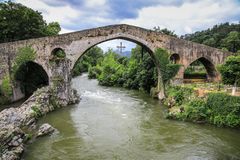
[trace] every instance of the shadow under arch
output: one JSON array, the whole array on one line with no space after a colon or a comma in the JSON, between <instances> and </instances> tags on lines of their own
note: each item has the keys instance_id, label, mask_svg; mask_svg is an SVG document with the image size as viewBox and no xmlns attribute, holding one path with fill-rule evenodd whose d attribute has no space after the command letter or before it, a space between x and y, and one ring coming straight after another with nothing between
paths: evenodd
<instances>
[{"instance_id":1,"label":"shadow under arch","mask_svg":"<svg viewBox=\"0 0 240 160\"><path fill-rule=\"evenodd\" d=\"M201 57L197 59L190 63L187 68L186 67L185 70L186 72L186 69L192 64L198 61L199 62L203 65L206 71L206 73L205 77L201 77L204 78L208 81L212 82L220 80L219 79L219 75L217 70L215 66L212 61L205 57ZM187 77L184 71L184 79L187 79Z\"/></svg>"},{"instance_id":2,"label":"shadow under arch","mask_svg":"<svg viewBox=\"0 0 240 160\"><path fill-rule=\"evenodd\" d=\"M24 94L25 98L26 98L32 95L34 91L35 91L39 88L49 85L49 78L47 73L41 65L37 63L32 61L28 61L20 66L16 72L14 78L18 85L19 83L22 94Z\"/></svg>"}]
</instances>

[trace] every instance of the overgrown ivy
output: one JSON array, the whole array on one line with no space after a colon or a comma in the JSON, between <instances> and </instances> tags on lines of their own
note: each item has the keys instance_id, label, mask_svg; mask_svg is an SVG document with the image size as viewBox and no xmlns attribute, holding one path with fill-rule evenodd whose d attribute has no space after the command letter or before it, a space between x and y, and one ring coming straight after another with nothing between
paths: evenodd
<instances>
[{"instance_id":1,"label":"overgrown ivy","mask_svg":"<svg viewBox=\"0 0 240 160\"><path fill-rule=\"evenodd\" d=\"M157 48L159 49L156 49L154 53L155 57L155 61L156 61L158 67L159 67L162 77L164 85L165 84L169 82L169 80L171 80L178 72L181 66L180 64L172 64L169 57L170 57L170 53L167 53L169 52L161 48Z\"/></svg>"},{"instance_id":2,"label":"overgrown ivy","mask_svg":"<svg viewBox=\"0 0 240 160\"><path fill-rule=\"evenodd\" d=\"M14 77L15 77L15 75L20 66L24 65L28 62L30 61L34 61L36 58L36 53L32 47L28 46L26 47L20 48L17 53L16 57L13 64L13 68L12 72Z\"/></svg>"},{"instance_id":3,"label":"overgrown ivy","mask_svg":"<svg viewBox=\"0 0 240 160\"><path fill-rule=\"evenodd\" d=\"M12 88L10 81L10 77L9 76L5 76L2 81L1 90L1 91L3 95L3 96L7 97L11 97L13 93Z\"/></svg>"},{"instance_id":4,"label":"overgrown ivy","mask_svg":"<svg viewBox=\"0 0 240 160\"><path fill-rule=\"evenodd\" d=\"M0 97L1 101L3 104L8 102L13 94L12 86L15 82L16 76L16 74L18 70L21 66L26 65L26 63L30 61L34 61L36 57L36 52L29 46L25 47L23 47L18 50L16 57L12 64L12 69L10 75L7 75L3 78L1 86L0 85L1 90Z\"/></svg>"}]
</instances>

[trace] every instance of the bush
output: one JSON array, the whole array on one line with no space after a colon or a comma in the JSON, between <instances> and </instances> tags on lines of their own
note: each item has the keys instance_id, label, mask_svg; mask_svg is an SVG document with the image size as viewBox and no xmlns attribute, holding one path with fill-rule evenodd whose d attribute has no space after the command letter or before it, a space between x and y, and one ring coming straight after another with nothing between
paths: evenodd
<instances>
[{"instance_id":1,"label":"bush","mask_svg":"<svg viewBox=\"0 0 240 160\"><path fill-rule=\"evenodd\" d=\"M101 73L102 72L100 67L98 66L93 66L95 67L90 67L88 71L88 78L90 79L94 79L98 78Z\"/></svg>"},{"instance_id":2,"label":"bush","mask_svg":"<svg viewBox=\"0 0 240 160\"><path fill-rule=\"evenodd\" d=\"M62 59L66 57L66 55L64 51L60 49L58 50L54 53L54 56L58 57L56 58L61 58Z\"/></svg>"},{"instance_id":3,"label":"bush","mask_svg":"<svg viewBox=\"0 0 240 160\"><path fill-rule=\"evenodd\" d=\"M30 61L34 61L36 57L36 53L33 48L32 48L29 46L21 48L18 51L18 53L14 62L13 69L13 75L15 76L16 73L20 66L25 64Z\"/></svg>"},{"instance_id":4,"label":"bush","mask_svg":"<svg viewBox=\"0 0 240 160\"><path fill-rule=\"evenodd\" d=\"M207 119L207 117L209 113L208 114L208 109L206 108L206 104L204 100L205 99L196 98L194 99L192 99L189 103L188 102L184 108L184 112L183 115L184 119L187 119L193 121L206 121Z\"/></svg>"},{"instance_id":5,"label":"bush","mask_svg":"<svg viewBox=\"0 0 240 160\"><path fill-rule=\"evenodd\" d=\"M166 89L168 90L166 91L169 98L173 98L178 106L182 105L184 102L188 102L191 98L193 94L193 89L191 88L186 87L174 86L170 86Z\"/></svg>"},{"instance_id":6,"label":"bush","mask_svg":"<svg viewBox=\"0 0 240 160\"><path fill-rule=\"evenodd\" d=\"M235 127L240 126L240 97L231 96L224 93L210 93L208 96L206 106L208 108L211 110L211 116L209 119L210 123L212 123L216 125L221 126Z\"/></svg>"},{"instance_id":7,"label":"bush","mask_svg":"<svg viewBox=\"0 0 240 160\"><path fill-rule=\"evenodd\" d=\"M193 89L184 87L174 86L176 87L169 87L167 91L168 95L168 99L173 98L175 101L175 107L179 107L184 109L181 109L181 112L175 114L169 113L169 117L176 118L180 120L187 120L197 122L201 121L202 122L207 122L218 126L235 127L240 127L240 97L231 96L225 93L209 93L206 98L196 98L194 94Z\"/></svg>"},{"instance_id":8,"label":"bush","mask_svg":"<svg viewBox=\"0 0 240 160\"><path fill-rule=\"evenodd\" d=\"M2 94L6 97L11 97L13 93L12 90L11 84L10 81L10 77L9 76L5 76L3 79L1 87L1 90Z\"/></svg>"}]
</instances>

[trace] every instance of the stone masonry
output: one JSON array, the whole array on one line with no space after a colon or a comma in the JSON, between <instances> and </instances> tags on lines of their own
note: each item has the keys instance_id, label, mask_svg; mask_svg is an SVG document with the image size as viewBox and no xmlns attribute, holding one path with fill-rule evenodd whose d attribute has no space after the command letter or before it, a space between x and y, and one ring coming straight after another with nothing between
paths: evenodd
<instances>
[{"instance_id":1,"label":"stone masonry","mask_svg":"<svg viewBox=\"0 0 240 160\"><path fill-rule=\"evenodd\" d=\"M195 43L156 32L138 27L124 24L119 25L113 25L91 29L55 36L39 38L0 44L0 68L1 66L0 75L0 85L3 78L11 69L11 64L15 58L19 48L27 46L31 46L36 51L37 55L35 62L42 66L48 75L50 86L53 82L56 71L63 77L66 83L65 90L65 94L60 96L67 98L71 80L71 71L76 61L90 48L102 42L115 39L123 39L131 41L143 46L147 49L154 59L153 51L157 48L162 48L168 50L172 54L179 56L178 63L183 65L177 74L176 79L181 80L183 79L184 70L194 61L200 59L205 66L208 73L209 78L215 81L219 80L219 75L215 67L218 64L222 64L226 58L230 53L214 48L204 45ZM50 65L50 61L52 52L55 48L59 48L65 51L66 55L66 65L62 68L54 68ZM15 96L15 100L19 99Z\"/></svg>"}]
</instances>

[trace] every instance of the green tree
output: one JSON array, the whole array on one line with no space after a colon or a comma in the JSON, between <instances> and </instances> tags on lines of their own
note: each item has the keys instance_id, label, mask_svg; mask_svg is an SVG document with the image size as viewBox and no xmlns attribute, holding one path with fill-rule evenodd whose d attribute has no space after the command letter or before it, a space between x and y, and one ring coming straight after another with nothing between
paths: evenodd
<instances>
[{"instance_id":1,"label":"green tree","mask_svg":"<svg viewBox=\"0 0 240 160\"><path fill-rule=\"evenodd\" d=\"M230 51L235 52L240 49L239 44L239 35L237 37L237 31L239 34L240 30L240 23L236 24L229 24L228 22L226 23L215 25L213 27L206 30L200 31L198 31L192 34L187 34L183 36L181 36L181 38L195 42L205 44L210 46L213 47L221 49L224 48L228 49Z\"/></svg>"},{"instance_id":2,"label":"green tree","mask_svg":"<svg viewBox=\"0 0 240 160\"><path fill-rule=\"evenodd\" d=\"M219 70L222 76L222 80L224 84L234 85L233 86L232 95L235 95L237 84L240 79L240 56L229 56L225 62L224 64L219 67Z\"/></svg>"},{"instance_id":3,"label":"green tree","mask_svg":"<svg viewBox=\"0 0 240 160\"><path fill-rule=\"evenodd\" d=\"M56 22L52 22L54 23L47 24L43 18L40 12L32 10L32 9L25 6L19 3L16 3L9 1L5 2L1 2L0 5L0 31L1 29L0 36L0 43L5 42L34 38L51 35L56 35L60 31L60 27L58 23Z\"/></svg>"},{"instance_id":4,"label":"green tree","mask_svg":"<svg viewBox=\"0 0 240 160\"><path fill-rule=\"evenodd\" d=\"M162 29L158 26L159 27L154 27L153 30L157 32L161 33L175 37L177 37L177 36L174 32L174 31L169 30L166 28Z\"/></svg>"},{"instance_id":5,"label":"green tree","mask_svg":"<svg viewBox=\"0 0 240 160\"><path fill-rule=\"evenodd\" d=\"M96 46L90 49L81 57L79 59L76 63L74 67L72 73L73 71L73 76L76 77L74 76L79 76L80 74L84 72L88 72L88 71L90 68L95 66L102 61L103 57L103 53L102 49Z\"/></svg>"},{"instance_id":6,"label":"green tree","mask_svg":"<svg viewBox=\"0 0 240 160\"><path fill-rule=\"evenodd\" d=\"M229 33L227 37L222 40L223 44L222 42L222 46L227 48L229 51L233 52L237 52L240 48L240 36L239 32L235 31L233 31Z\"/></svg>"},{"instance_id":7,"label":"green tree","mask_svg":"<svg viewBox=\"0 0 240 160\"><path fill-rule=\"evenodd\" d=\"M208 38L210 39L205 39L207 40L203 41L203 44L210 46L215 46L216 42L214 38Z\"/></svg>"},{"instance_id":8,"label":"green tree","mask_svg":"<svg viewBox=\"0 0 240 160\"><path fill-rule=\"evenodd\" d=\"M57 35L61 30L61 28L58 22L52 22L48 24L46 28L46 32L45 30L47 36Z\"/></svg>"},{"instance_id":9,"label":"green tree","mask_svg":"<svg viewBox=\"0 0 240 160\"><path fill-rule=\"evenodd\" d=\"M121 78L122 80L123 69L124 71L123 65L118 62L118 60L119 56L114 52L112 50L108 50L108 52L104 54L106 55L101 63L102 71L99 77L98 76L99 83L100 85L109 86L120 86L122 83Z\"/></svg>"}]
</instances>

